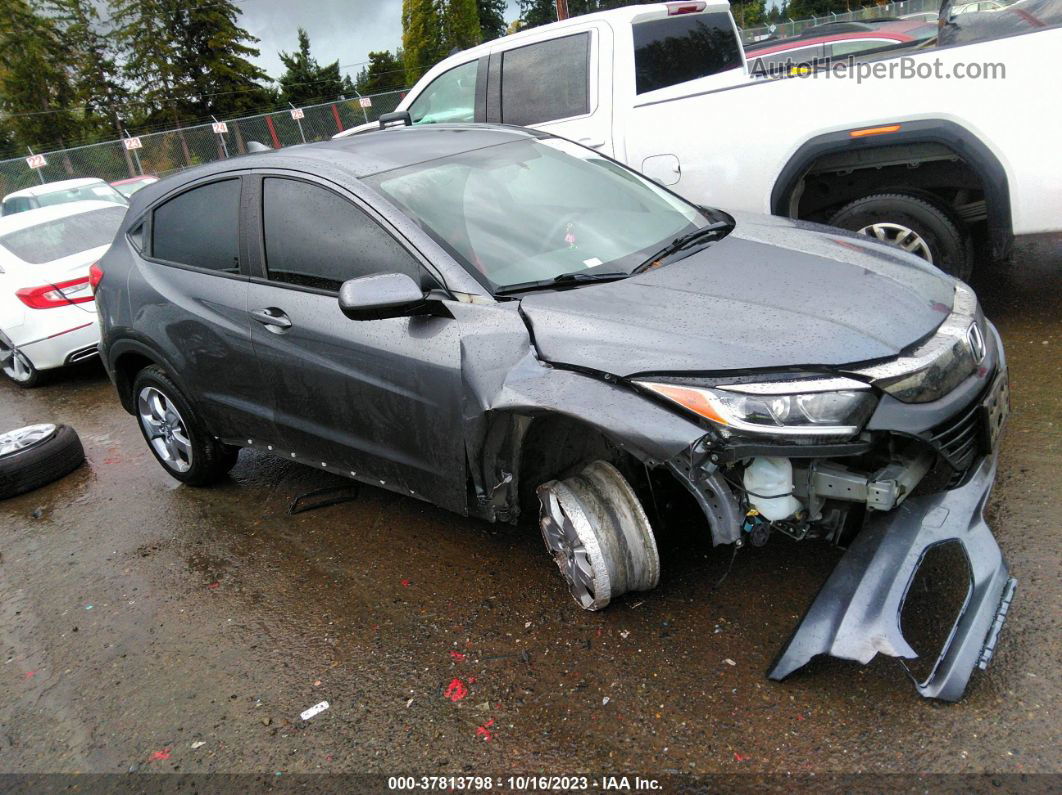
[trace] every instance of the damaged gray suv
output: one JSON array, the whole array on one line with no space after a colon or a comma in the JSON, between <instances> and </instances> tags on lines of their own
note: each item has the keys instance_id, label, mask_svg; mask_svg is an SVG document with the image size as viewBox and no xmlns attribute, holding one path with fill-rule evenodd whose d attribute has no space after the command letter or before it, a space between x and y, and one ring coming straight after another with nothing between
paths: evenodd
<instances>
[{"instance_id":1,"label":"damaged gray suv","mask_svg":"<svg viewBox=\"0 0 1062 795\"><path fill-rule=\"evenodd\" d=\"M982 514L995 476L998 439L1008 410L1007 373L1000 339L968 287L899 249L841 231L770 217L737 217L697 207L594 151L546 134L503 126L406 127L229 160L176 175L137 192L114 245L93 270L106 368L156 458L175 479L202 486L225 476L242 447L254 448L494 522L535 515L547 548L580 607L596 611L626 592L653 589L661 576L656 533L685 504L718 546L760 545L777 536L848 549L768 674L783 679L820 653L866 663L879 652L908 660L917 656L901 629L901 612L919 568L940 550L956 551L965 573L965 596L948 619L945 646L914 683L923 695L951 700L961 697L973 669L989 662L1015 585Z\"/></svg>"}]
</instances>

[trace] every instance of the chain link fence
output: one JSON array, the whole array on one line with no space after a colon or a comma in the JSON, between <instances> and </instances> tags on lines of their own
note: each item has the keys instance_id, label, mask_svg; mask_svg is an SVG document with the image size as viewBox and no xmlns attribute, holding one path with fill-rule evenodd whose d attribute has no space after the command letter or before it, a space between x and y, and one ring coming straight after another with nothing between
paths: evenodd
<instances>
[{"instance_id":1,"label":"chain link fence","mask_svg":"<svg viewBox=\"0 0 1062 795\"><path fill-rule=\"evenodd\" d=\"M372 105L362 107L362 98L343 99L300 108L295 113L290 109L241 118L223 120L225 132L215 132L215 125L208 123L137 136L140 146L129 150L122 139L42 153L46 164L39 168L31 168L24 157L0 161L0 195L47 182L82 177L96 177L111 181L147 174L161 176L197 165L246 153L248 144L253 141L275 148L329 139L338 132L363 123L374 121L382 114L394 111L406 91L395 91L365 97Z\"/></svg>"},{"instance_id":2,"label":"chain link fence","mask_svg":"<svg viewBox=\"0 0 1062 795\"><path fill-rule=\"evenodd\" d=\"M743 43L748 44L762 40L769 37L784 38L798 34L808 28L826 23L870 20L886 17L901 17L913 14L928 13L937 14L942 0L901 0L903 1L865 7L842 13L832 13L822 16L776 23L762 27L743 29L741 33Z\"/></svg>"}]
</instances>

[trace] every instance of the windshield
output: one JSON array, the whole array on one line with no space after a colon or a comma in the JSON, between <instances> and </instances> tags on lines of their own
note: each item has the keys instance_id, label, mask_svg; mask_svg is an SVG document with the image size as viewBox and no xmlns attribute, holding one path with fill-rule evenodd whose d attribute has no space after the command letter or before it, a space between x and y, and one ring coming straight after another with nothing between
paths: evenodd
<instances>
[{"instance_id":1,"label":"windshield","mask_svg":"<svg viewBox=\"0 0 1062 795\"><path fill-rule=\"evenodd\" d=\"M124 207L103 208L57 219L22 229L0 237L0 245L25 262L33 264L46 263L111 243L125 215Z\"/></svg>"},{"instance_id":2,"label":"windshield","mask_svg":"<svg viewBox=\"0 0 1062 795\"><path fill-rule=\"evenodd\" d=\"M631 272L651 254L676 237L705 225L709 219L698 209L637 174L591 151L560 138L518 140L379 174L366 180L398 205L474 275L494 289L552 279L565 273Z\"/></svg>"},{"instance_id":3,"label":"windshield","mask_svg":"<svg viewBox=\"0 0 1062 795\"><path fill-rule=\"evenodd\" d=\"M124 206L128 204L127 200L111 186L102 184L93 184L41 194L37 196L38 206L43 207L84 200L109 201Z\"/></svg>"}]
</instances>

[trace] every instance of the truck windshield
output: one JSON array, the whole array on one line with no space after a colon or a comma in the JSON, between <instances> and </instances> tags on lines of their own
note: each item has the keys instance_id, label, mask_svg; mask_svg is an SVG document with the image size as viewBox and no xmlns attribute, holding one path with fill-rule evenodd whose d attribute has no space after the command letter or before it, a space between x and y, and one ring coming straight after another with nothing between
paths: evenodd
<instances>
[{"instance_id":1,"label":"truck windshield","mask_svg":"<svg viewBox=\"0 0 1062 795\"><path fill-rule=\"evenodd\" d=\"M475 276L495 289L552 279L563 274L586 272L630 273L652 253L676 238L711 221L700 209L669 193L639 175L589 150L562 139L521 139L378 174L365 180L394 202Z\"/></svg>"}]
</instances>

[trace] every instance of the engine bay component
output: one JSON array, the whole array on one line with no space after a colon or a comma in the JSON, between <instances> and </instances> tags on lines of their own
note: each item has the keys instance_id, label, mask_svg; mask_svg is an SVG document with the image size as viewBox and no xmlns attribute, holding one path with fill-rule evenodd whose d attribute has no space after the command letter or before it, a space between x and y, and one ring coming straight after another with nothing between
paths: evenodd
<instances>
[{"instance_id":1,"label":"engine bay component","mask_svg":"<svg viewBox=\"0 0 1062 795\"><path fill-rule=\"evenodd\" d=\"M648 519L635 493L623 475L610 463L599 459L589 464L574 476L541 484L537 490L540 506L540 527L544 541L577 603L585 610L598 610L608 605L611 599L630 591L650 590L659 583L660 564L655 538Z\"/></svg>"},{"instance_id":2,"label":"engine bay component","mask_svg":"<svg viewBox=\"0 0 1062 795\"><path fill-rule=\"evenodd\" d=\"M793 495L793 468L789 459L781 457L756 457L745 470L743 477L744 487L750 503L764 518L772 522L790 518L804 506Z\"/></svg>"}]
</instances>

